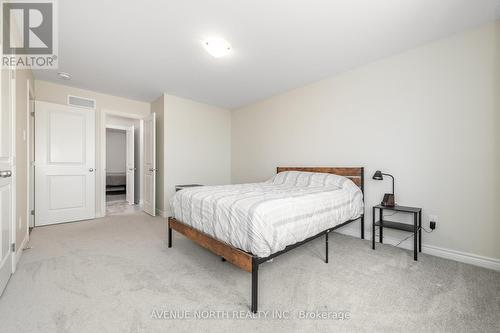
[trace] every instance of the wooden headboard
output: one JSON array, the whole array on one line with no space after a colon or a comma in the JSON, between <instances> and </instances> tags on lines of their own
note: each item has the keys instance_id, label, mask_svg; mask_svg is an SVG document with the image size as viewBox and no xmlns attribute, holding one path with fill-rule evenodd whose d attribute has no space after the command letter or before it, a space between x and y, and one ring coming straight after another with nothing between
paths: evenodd
<instances>
[{"instance_id":1,"label":"wooden headboard","mask_svg":"<svg viewBox=\"0 0 500 333\"><path fill-rule=\"evenodd\" d=\"M361 188L361 189L364 194L364 167L277 167L277 173L288 171L316 172L317 173L329 173L339 175L348 178Z\"/></svg>"}]
</instances>

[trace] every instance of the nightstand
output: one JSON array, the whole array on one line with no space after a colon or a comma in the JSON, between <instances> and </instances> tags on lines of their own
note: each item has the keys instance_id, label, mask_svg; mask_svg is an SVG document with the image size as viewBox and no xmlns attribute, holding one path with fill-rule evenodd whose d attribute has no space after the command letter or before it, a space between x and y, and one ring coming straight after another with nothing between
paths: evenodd
<instances>
[{"instance_id":1,"label":"nightstand","mask_svg":"<svg viewBox=\"0 0 500 333\"><path fill-rule=\"evenodd\" d=\"M417 252L421 252L422 209L417 207L399 206L397 205L392 207L388 206L378 205L373 207L372 224L372 249L375 249L375 227L379 225L379 242L383 244L383 229L388 228L411 232L414 234L414 260L417 261ZM413 225L411 224L397 222L385 220L383 216L383 211L390 211L413 214ZM378 221L376 221L376 212L377 208L379 211Z\"/></svg>"}]
</instances>

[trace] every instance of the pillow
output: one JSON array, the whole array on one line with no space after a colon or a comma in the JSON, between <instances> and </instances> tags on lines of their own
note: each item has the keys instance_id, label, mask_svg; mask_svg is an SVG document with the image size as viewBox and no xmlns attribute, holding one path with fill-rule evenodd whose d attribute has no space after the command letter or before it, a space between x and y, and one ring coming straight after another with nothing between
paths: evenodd
<instances>
[{"instance_id":1,"label":"pillow","mask_svg":"<svg viewBox=\"0 0 500 333\"><path fill-rule=\"evenodd\" d=\"M309 187L330 186L335 186L341 188L347 184L351 182L348 178L334 174L324 173L305 172L299 171L285 171L277 174L272 178L268 181L277 185L282 185L305 186Z\"/></svg>"}]
</instances>

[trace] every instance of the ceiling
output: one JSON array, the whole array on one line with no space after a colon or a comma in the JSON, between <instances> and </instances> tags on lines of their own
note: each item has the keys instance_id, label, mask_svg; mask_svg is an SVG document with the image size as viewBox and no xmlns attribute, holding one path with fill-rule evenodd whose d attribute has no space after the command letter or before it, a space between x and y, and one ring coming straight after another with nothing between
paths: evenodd
<instances>
[{"instance_id":1,"label":"ceiling","mask_svg":"<svg viewBox=\"0 0 500 333\"><path fill-rule=\"evenodd\" d=\"M236 0L169 0L165 1L141 0L65 0L59 2L59 71L71 72L73 80L63 81L57 78L57 71L39 70L34 73L37 79L52 81L110 94L150 102L165 92L197 101L232 109L238 108L271 96L440 38L500 18L500 0ZM232 45L232 54L225 58L213 58L201 47L200 40L213 35L227 39Z\"/></svg>"}]
</instances>

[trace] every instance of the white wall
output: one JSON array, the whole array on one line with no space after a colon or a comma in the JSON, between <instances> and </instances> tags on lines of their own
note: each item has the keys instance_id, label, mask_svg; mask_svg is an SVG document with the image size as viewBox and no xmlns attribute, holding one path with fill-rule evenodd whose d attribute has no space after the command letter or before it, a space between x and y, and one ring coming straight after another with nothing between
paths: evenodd
<instances>
[{"instance_id":1,"label":"white wall","mask_svg":"<svg viewBox=\"0 0 500 333\"><path fill-rule=\"evenodd\" d=\"M54 103L63 104L67 104L67 96L70 95L87 98L94 99L96 100L96 109L98 113L104 110L116 111L144 117L150 113L150 103L139 101L92 91L73 87L61 84L56 84L51 82L36 80L35 82L36 96L37 100L41 100Z\"/></svg>"},{"instance_id":2,"label":"white wall","mask_svg":"<svg viewBox=\"0 0 500 333\"><path fill-rule=\"evenodd\" d=\"M169 201L175 190L175 185L180 184L198 183L207 185L230 184L230 165L231 115L230 111L166 94L163 98L164 111L163 128L164 143L163 190L164 197L162 202L157 202L159 210L165 215L169 213Z\"/></svg>"},{"instance_id":3,"label":"white wall","mask_svg":"<svg viewBox=\"0 0 500 333\"><path fill-rule=\"evenodd\" d=\"M396 199L399 204L423 207L425 227L429 225L429 213L439 217L437 229L431 234L424 234L424 244L494 258L500 259L500 224L496 213L500 198L500 49L500 23L491 24L432 43L275 97L235 111L232 118L232 183L262 181L274 174L276 166L365 166L367 230L371 235L371 206L381 201L382 193L390 191L390 181L373 181L370 176L378 169L394 174L396 178Z\"/></svg>"},{"instance_id":4,"label":"white wall","mask_svg":"<svg viewBox=\"0 0 500 333\"><path fill-rule=\"evenodd\" d=\"M105 210L103 197L105 184L102 182L104 171L105 157L101 150L102 141L101 139L105 134L104 128L105 124L105 119L104 114L107 112L114 112L139 118L147 116L151 112L149 103L129 99L95 92L64 85L44 81L36 80L35 83L36 99L38 100L61 104L67 104L67 96L72 95L96 100L96 195L96 211L98 216L103 215Z\"/></svg>"},{"instance_id":5,"label":"white wall","mask_svg":"<svg viewBox=\"0 0 500 333\"><path fill-rule=\"evenodd\" d=\"M126 173L126 134L124 130L106 129L106 168L107 172L111 172L115 173L119 172Z\"/></svg>"}]
</instances>

